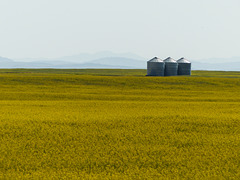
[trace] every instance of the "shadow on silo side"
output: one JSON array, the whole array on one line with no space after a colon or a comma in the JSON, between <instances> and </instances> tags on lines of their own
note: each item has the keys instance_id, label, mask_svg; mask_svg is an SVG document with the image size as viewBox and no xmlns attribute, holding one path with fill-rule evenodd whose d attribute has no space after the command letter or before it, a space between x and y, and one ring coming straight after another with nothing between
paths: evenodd
<instances>
[{"instance_id":1,"label":"shadow on silo side","mask_svg":"<svg viewBox=\"0 0 240 180\"><path fill-rule=\"evenodd\" d=\"M191 63L187 60L184 58L182 58L177 61L178 65L178 75L191 75Z\"/></svg>"}]
</instances>

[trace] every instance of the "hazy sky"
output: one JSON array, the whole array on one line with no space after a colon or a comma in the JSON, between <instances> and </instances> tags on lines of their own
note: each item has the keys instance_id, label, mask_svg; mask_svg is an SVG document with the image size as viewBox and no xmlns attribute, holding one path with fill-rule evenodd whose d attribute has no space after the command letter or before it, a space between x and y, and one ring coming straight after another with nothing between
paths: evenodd
<instances>
[{"instance_id":1,"label":"hazy sky","mask_svg":"<svg viewBox=\"0 0 240 180\"><path fill-rule=\"evenodd\" d=\"M57 57L76 54L86 52L91 53L108 50L115 52L132 52L147 58L157 56L163 58L169 56L176 58L184 56L190 58L227 57L240 56L240 0L0 0L0 56L13 58L36 57Z\"/></svg>"}]
</instances>

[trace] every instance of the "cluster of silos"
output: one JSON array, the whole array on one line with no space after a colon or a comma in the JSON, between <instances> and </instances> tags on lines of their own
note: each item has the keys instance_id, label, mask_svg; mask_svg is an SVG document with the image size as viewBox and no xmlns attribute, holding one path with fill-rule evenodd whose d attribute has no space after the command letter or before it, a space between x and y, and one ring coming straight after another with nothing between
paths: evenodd
<instances>
[{"instance_id":1,"label":"cluster of silos","mask_svg":"<svg viewBox=\"0 0 240 180\"><path fill-rule=\"evenodd\" d=\"M176 61L170 57L164 60L158 59L160 58L155 57L147 62L147 75L150 76L168 76L187 75L191 75L191 63L187 60L184 58L182 58L177 61Z\"/></svg>"}]
</instances>

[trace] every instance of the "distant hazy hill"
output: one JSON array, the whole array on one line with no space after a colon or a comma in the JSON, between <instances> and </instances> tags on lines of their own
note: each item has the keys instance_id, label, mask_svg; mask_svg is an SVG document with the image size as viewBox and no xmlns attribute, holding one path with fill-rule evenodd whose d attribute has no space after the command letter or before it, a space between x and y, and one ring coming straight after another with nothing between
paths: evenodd
<instances>
[{"instance_id":1,"label":"distant hazy hill","mask_svg":"<svg viewBox=\"0 0 240 180\"><path fill-rule=\"evenodd\" d=\"M32 58L16 59L16 61L25 62L41 61L42 62L65 62L84 63L99 59L105 58L116 57L122 58L122 57L131 59L140 60L144 60L145 58L139 56L133 53L115 53L108 51L103 51L105 52L91 53L83 53L75 55L49 59L50 58Z\"/></svg>"},{"instance_id":2,"label":"distant hazy hill","mask_svg":"<svg viewBox=\"0 0 240 180\"><path fill-rule=\"evenodd\" d=\"M0 63L7 63L12 62L14 61L8 58L2 57L0 55Z\"/></svg>"},{"instance_id":3,"label":"distant hazy hill","mask_svg":"<svg viewBox=\"0 0 240 180\"><path fill-rule=\"evenodd\" d=\"M17 68L15 67L22 68L116 68L127 69L131 68L144 69L146 68L146 60L143 58L135 54L131 53L115 53L107 51L103 52L101 52L92 54L88 53L84 53L72 56L68 56L57 58L52 59L44 58L40 58L34 59L30 58L22 59L16 59L16 62L12 63L6 63L8 62L2 63L0 61L0 68Z\"/></svg>"},{"instance_id":4,"label":"distant hazy hill","mask_svg":"<svg viewBox=\"0 0 240 180\"><path fill-rule=\"evenodd\" d=\"M122 57L109 57L105 58L102 58L91 61L89 62L94 63L95 63L103 65L109 65L118 67L135 68L139 68L144 69L148 66L146 66L146 61L139 60L133 59Z\"/></svg>"},{"instance_id":5,"label":"distant hazy hill","mask_svg":"<svg viewBox=\"0 0 240 180\"><path fill-rule=\"evenodd\" d=\"M67 56L53 59L56 60L58 60L72 62L79 62L77 63L83 62L87 62L100 59L109 58L115 59L116 58L126 58L136 60L143 60L145 59L135 54L131 53L115 53L108 51L103 51L105 52L101 52L92 54L88 53L84 53L72 56Z\"/></svg>"},{"instance_id":6,"label":"distant hazy hill","mask_svg":"<svg viewBox=\"0 0 240 180\"><path fill-rule=\"evenodd\" d=\"M129 69L133 69L137 68L138 69L142 69L146 68L146 62L133 59L123 58L117 57L113 57L111 58L104 58L98 59L84 63L71 62L63 61L45 61L47 60L41 61L26 62L14 61L1 61L0 59L0 68L112 68Z\"/></svg>"},{"instance_id":7,"label":"distant hazy hill","mask_svg":"<svg viewBox=\"0 0 240 180\"><path fill-rule=\"evenodd\" d=\"M62 68L60 69L67 68L103 68L134 69L147 69L147 60L137 55L130 53L121 53L103 52L92 54L85 53L77 55L52 59L43 58L37 59L21 59L13 60L6 58L0 57L0 68ZM189 59L192 63L192 70L213 70L236 71L240 71L240 57L235 57L233 58L213 58L194 61L194 60Z\"/></svg>"},{"instance_id":8,"label":"distant hazy hill","mask_svg":"<svg viewBox=\"0 0 240 180\"><path fill-rule=\"evenodd\" d=\"M194 61L203 63L214 64L225 63L240 62L240 57L233 57L229 58L210 58L204 59L192 60Z\"/></svg>"},{"instance_id":9,"label":"distant hazy hill","mask_svg":"<svg viewBox=\"0 0 240 180\"><path fill-rule=\"evenodd\" d=\"M195 62L196 61L192 62L192 69L195 70L216 70L233 71L240 71L240 62L236 62L220 63L209 63Z\"/></svg>"}]
</instances>

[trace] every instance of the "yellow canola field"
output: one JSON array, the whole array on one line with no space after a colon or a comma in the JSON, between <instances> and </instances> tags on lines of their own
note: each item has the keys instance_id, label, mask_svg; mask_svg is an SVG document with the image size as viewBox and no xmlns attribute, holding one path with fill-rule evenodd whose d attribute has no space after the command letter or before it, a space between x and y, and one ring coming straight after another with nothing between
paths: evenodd
<instances>
[{"instance_id":1,"label":"yellow canola field","mask_svg":"<svg viewBox=\"0 0 240 180\"><path fill-rule=\"evenodd\" d=\"M208 72L194 71L192 77L145 77L146 70L0 70L0 179L162 179L240 179L240 72Z\"/></svg>"}]
</instances>

